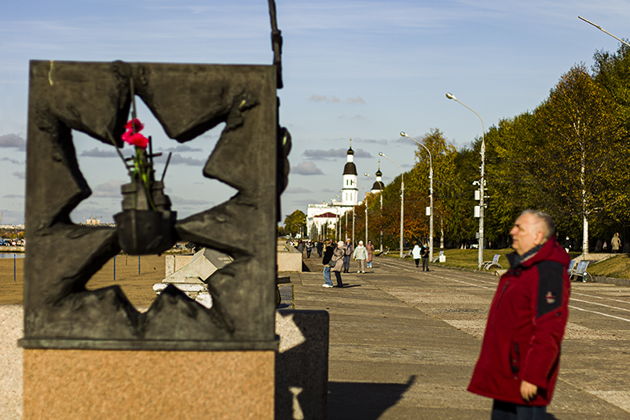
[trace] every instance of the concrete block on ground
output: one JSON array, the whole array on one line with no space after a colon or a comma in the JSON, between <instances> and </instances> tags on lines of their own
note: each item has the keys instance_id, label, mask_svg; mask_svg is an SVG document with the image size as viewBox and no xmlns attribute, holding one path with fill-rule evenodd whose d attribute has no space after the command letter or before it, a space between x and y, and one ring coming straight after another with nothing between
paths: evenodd
<instances>
[{"instance_id":1,"label":"concrete block on ground","mask_svg":"<svg viewBox=\"0 0 630 420\"><path fill-rule=\"evenodd\" d=\"M291 245L287 244L282 244L279 240L277 247L277 272L302 272L303 258L302 253L297 250L296 248Z\"/></svg>"}]
</instances>

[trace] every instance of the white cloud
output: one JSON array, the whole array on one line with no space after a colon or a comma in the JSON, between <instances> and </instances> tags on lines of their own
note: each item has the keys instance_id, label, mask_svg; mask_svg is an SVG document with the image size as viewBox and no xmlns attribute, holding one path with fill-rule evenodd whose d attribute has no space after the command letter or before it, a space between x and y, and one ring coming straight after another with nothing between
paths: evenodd
<instances>
[{"instance_id":1,"label":"white cloud","mask_svg":"<svg viewBox=\"0 0 630 420\"><path fill-rule=\"evenodd\" d=\"M308 189L300 187L290 187L285 190L285 193L292 194L298 194L311 193L312 191Z\"/></svg>"},{"instance_id":2,"label":"white cloud","mask_svg":"<svg viewBox=\"0 0 630 420\"><path fill-rule=\"evenodd\" d=\"M291 168L291 174L308 175L322 175L323 173L313 162L309 161L305 161Z\"/></svg>"},{"instance_id":3,"label":"white cloud","mask_svg":"<svg viewBox=\"0 0 630 420\"><path fill-rule=\"evenodd\" d=\"M335 96L313 95L309 97L309 101L314 102L332 103L336 104L340 103L351 104L366 104L366 102L363 98L358 96L344 99L341 99Z\"/></svg>"},{"instance_id":4,"label":"white cloud","mask_svg":"<svg viewBox=\"0 0 630 420\"><path fill-rule=\"evenodd\" d=\"M177 154L172 154L169 164L176 165L200 166L205 165L207 159L197 159L190 157L183 157ZM165 163L167 158L165 154L155 159L156 162L161 163Z\"/></svg>"},{"instance_id":5,"label":"white cloud","mask_svg":"<svg viewBox=\"0 0 630 420\"><path fill-rule=\"evenodd\" d=\"M100 184L93 188L93 193L92 197L99 198L118 198L122 199L121 190L121 185L126 182L118 180L111 180L104 183Z\"/></svg>"},{"instance_id":6,"label":"white cloud","mask_svg":"<svg viewBox=\"0 0 630 420\"><path fill-rule=\"evenodd\" d=\"M164 149L165 152L181 153L190 152L200 152L203 150L200 148L194 148L187 145L177 145L177 146L169 148Z\"/></svg>"},{"instance_id":7,"label":"white cloud","mask_svg":"<svg viewBox=\"0 0 630 420\"><path fill-rule=\"evenodd\" d=\"M9 162L13 164L20 165L24 165L24 162L21 162L17 160L11 158L3 157L4 158L0 158L0 161L4 161Z\"/></svg>"},{"instance_id":8,"label":"white cloud","mask_svg":"<svg viewBox=\"0 0 630 420\"><path fill-rule=\"evenodd\" d=\"M304 156L312 160L332 160L336 159L345 158L347 154L348 149L342 148L336 149L330 149L326 150L320 149L308 149L303 152ZM354 154L355 158L370 158L374 156L370 153L361 149L354 149Z\"/></svg>"},{"instance_id":9,"label":"white cloud","mask_svg":"<svg viewBox=\"0 0 630 420\"><path fill-rule=\"evenodd\" d=\"M0 148L15 148L19 150L25 150L26 146L26 142L23 138L16 134L8 134L4 135L0 135Z\"/></svg>"},{"instance_id":10,"label":"white cloud","mask_svg":"<svg viewBox=\"0 0 630 420\"><path fill-rule=\"evenodd\" d=\"M117 157L117 153L113 150L107 150L99 149L95 147L95 148L83 151L80 155L80 156L89 157L106 158Z\"/></svg>"}]
</instances>

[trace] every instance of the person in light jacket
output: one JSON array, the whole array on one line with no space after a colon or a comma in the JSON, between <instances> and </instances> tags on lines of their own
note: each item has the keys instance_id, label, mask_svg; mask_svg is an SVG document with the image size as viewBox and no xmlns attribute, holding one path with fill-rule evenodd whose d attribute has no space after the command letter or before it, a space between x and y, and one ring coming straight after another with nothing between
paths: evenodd
<instances>
[{"instance_id":1,"label":"person in light jacket","mask_svg":"<svg viewBox=\"0 0 630 420\"><path fill-rule=\"evenodd\" d=\"M619 253L621 249L621 239L619 234L618 232L613 235L613 236L610 243L611 243L611 249L613 253Z\"/></svg>"},{"instance_id":2,"label":"person in light jacket","mask_svg":"<svg viewBox=\"0 0 630 420\"><path fill-rule=\"evenodd\" d=\"M342 280L341 271L343 270L344 262L345 246L343 241L339 241L336 248L334 249L332 257L330 261L331 270L335 275L338 288L343 288L343 284Z\"/></svg>"},{"instance_id":3,"label":"person in light jacket","mask_svg":"<svg viewBox=\"0 0 630 420\"><path fill-rule=\"evenodd\" d=\"M359 269L356 273L365 273L365 262L368 256L366 247L364 246L363 241L359 241L358 245L355 249L353 253L353 257L359 264Z\"/></svg>"},{"instance_id":4,"label":"person in light jacket","mask_svg":"<svg viewBox=\"0 0 630 420\"><path fill-rule=\"evenodd\" d=\"M412 250L412 257L414 260L416 268L420 267L419 266L420 261L421 257L421 248L418 244L418 243L414 241L414 246Z\"/></svg>"}]
</instances>

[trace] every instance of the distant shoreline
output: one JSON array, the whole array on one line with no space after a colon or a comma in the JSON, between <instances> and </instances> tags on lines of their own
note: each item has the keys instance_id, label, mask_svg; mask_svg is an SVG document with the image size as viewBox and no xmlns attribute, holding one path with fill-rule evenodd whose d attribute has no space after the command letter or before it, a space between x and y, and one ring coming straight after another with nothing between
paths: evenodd
<instances>
[{"instance_id":1,"label":"distant shoreline","mask_svg":"<svg viewBox=\"0 0 630 420\"><path fill-rule=\"evenodd\" d=\"M0 249L0 253L24 253L25 251L25 247L23 246L1 246Z\"/></svg>"}]
</instances>

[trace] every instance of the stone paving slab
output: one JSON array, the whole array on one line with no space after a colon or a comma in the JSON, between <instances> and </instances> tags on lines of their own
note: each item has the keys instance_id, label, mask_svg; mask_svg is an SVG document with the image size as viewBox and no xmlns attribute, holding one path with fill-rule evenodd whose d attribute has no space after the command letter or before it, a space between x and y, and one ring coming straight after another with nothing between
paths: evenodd
<instances>
[{"instance_id":1,"label":"stone paving slab","mask_svg":"<svg viewBox=\"0 0 630 420\"><path fill-rule=\"evenodd\" d=\"M329 419L488 419L491 400L467 393L466 388L479 351L490 299L498 278L482 273L470 273L439 268L425 275L410 269L375 264L375 273L368 275L344 274L344 282L355 286L347 289L322 289L317 265L313 264L310 272L293 276L295 308L326 309L330 314L329 395ZM627 369L621 367L630 365L624 354L615 354L615 361L621 361L620 371L616 374L605 368L612 362L602 355L602 344L611 349L620 349L627 343L628 331L604 329L606 320L579 313L569 325L563 352L571 355L563 358L560 377L555 397L550 409L557 419L629 419L630 415L628 392L620 391L620 382L628 379ZM618 292L614 285L586 284L585 291L609 290L611 295Z\"/></svg>"}]
</instances>

